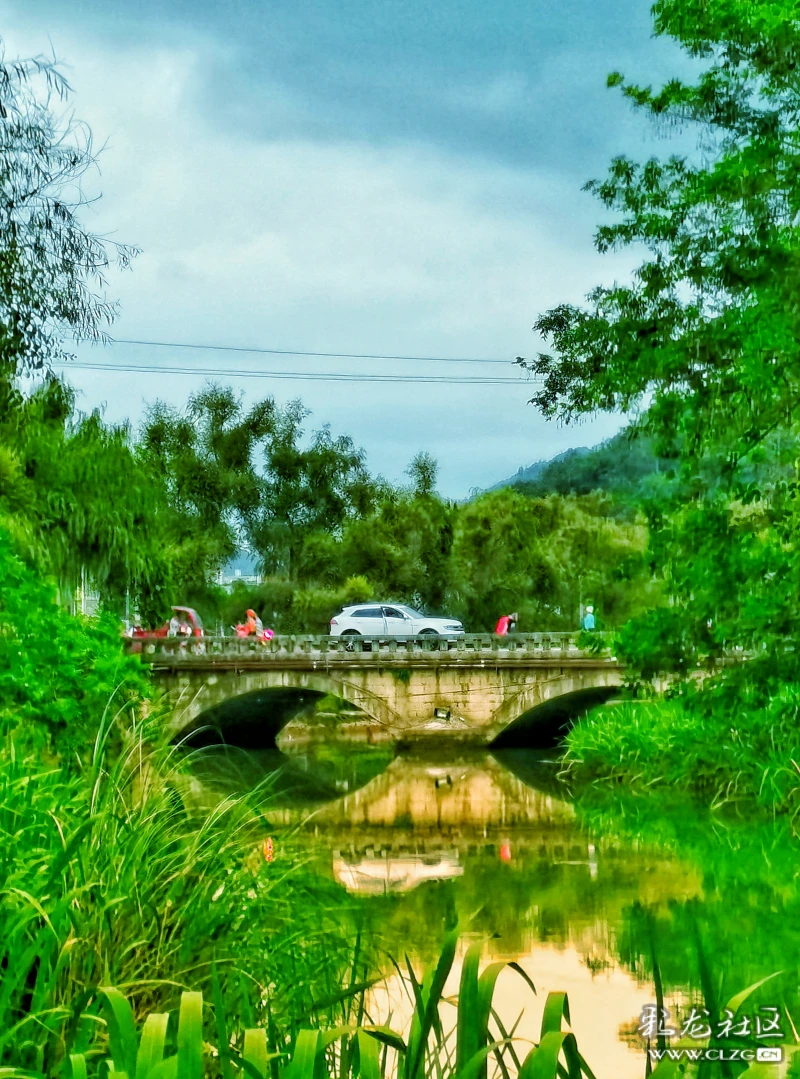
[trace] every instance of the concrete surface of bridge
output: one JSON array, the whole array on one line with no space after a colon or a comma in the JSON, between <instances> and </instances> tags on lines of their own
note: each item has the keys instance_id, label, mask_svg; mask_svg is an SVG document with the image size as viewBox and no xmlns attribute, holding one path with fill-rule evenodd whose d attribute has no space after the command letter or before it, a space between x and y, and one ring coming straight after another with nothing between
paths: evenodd
<instances>
[{"instance_id":1,"label":"concrete surface of bridge","mask_svg":"<svg viewBox=\"0 0 800 1079\"><path fill-rule=\"evenodd\" d=\"M575 633L528 633L501 638L487 634L450 638L282 637L263 644L252 639L207 638L201 642L161 639L143 642L143 658L150 662L172 705L171 732L176 737L206 723L219 722L220 709L231 702L250 702L263 716L265 733L275 737L288 718L271 716L269 698L276 691L335 696L366 714L375 741L417 740L434 737L489 744L522 715L555 699L593 700L608 696L623 683L623 669L613 656L578 649Z\"/></svg>"}]
</instances>

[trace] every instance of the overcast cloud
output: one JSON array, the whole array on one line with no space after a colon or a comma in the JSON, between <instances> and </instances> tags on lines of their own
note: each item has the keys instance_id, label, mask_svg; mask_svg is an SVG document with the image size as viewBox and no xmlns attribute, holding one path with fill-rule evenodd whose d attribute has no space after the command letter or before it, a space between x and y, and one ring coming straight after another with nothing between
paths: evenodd
<instances>
[{"instance_id":1,"label":"overcast cloud","mask_svg":"<svg viewBox=\"0 0 800 1079\"><path fill-rule=\"evenodd\" d=\"M566 0L562 3L387 0L207 4L179 0L69 4L29 0L3 8L7 52L31 54L54 49L69 65L75 109L105 145L100 182L105 197L87 214L87 225L144 249L132 272L111 278L123 311L113 333L122 338L310 350L504 358L532 352L534 316L556 302L579 300L593 284L626 274L627 261L594 255L590 239L600 211L579 188L619 151L645 156L665 148L604 82L611 68L650 82L673 73L682 63L669 43L652 40L647 0ZM413 453L426 448L439 459L442 493L458 498L571 445L592 444L619 428L620 417L604 417L573 429L546 424L530 405L525 383L504 386L330 383L230 377L248 401L270 394L281 402L299 395L313 412L309 427L328 423L366 448L371 469L398 480ZM290 372L334 371L515 376L514 367L253 356L120 346L82 351L82 360ZM103 404L108 418L140 420L147 402L159 397L179 405L204 376L72 370L85 409Z\"/></svg>"}]
</instances>

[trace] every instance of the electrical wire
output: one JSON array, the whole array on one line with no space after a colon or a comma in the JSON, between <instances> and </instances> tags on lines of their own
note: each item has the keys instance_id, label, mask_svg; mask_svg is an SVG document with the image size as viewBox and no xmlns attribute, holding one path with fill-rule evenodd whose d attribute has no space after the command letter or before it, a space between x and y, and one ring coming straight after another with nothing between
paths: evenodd
<instances>
[{"instance_id":1,"label":"electrical wire","mask_svg":"<svg viewBox=\"0 0 800 1079\"><path fill-rule=\"evenodd\" d=\"M413 356L390 354L367 353L326 352L221 345L215 344L154 341L114 338L109 338L107 343L113 345L122 345L197 350L232 352L286 356L343 359L364 359L421 362L489 364L508 364L514 362L510 359L428 356Z\"/></svg>"},{"instance_id":2,"label":"electrical wire","mask_svg":"<svg viewBox=\"0 0 800 1079\"><path fill-rule=\"evenodd\" d=\"M64 360L54 364L68 370L76 369L115 372L142 373L157 375L166 374L219 377L311 381L385 383L389 384L410 383L464 385L525 385L534 382L529 378L492 376L420 375L337 372L306 372L251 370L223 368L179 367L171 365L159 365L100 363Z\"/></svg>"}]
</instances>

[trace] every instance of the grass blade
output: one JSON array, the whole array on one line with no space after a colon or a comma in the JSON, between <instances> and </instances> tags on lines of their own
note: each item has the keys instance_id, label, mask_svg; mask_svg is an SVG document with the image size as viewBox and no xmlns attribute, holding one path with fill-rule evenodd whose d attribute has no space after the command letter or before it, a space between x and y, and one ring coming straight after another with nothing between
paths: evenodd
<instances>
[{"instance_id":1,"label":"grass blade","mask_svg":"<svg viewBox=\"0 0 800 1079\"><path fill-rule=\"evenodd\" d=\"M202 1017L202 992L185 992L181 994L177 1038L177 1079L203 1079L203 1040Z\"/></svg>"},{"instance_id":2,"label":"grass blade","mask_svg":"<svg viewBox=\"0 0 800 1079\"><path fill-rule=\"evenodd\" d=\"M168 1013L153 1013L147 1016L143 1027L136 1059L135 1079L147 1079L152 1069L164 1059L164 1051L169 1017Z\"/></svg>"},{"instance_id":3,"label":"grass blade","mask_svg":"<svg viewBox=\"0 0 800 1079\"><path fill-rule=\"evenodd\" d=\"M221 1075L222 1079L233 1079L233 1069L231 1065L230 1050L230 1039L227 1027L225 1004L222 995L216 963L211 967L211 977L212 997L214 1008L214 1015L217 1034L217 1043ZM137 1074L137 1079L141 1078Z\"/></svg>"},{"instance_id":4,"label":"grass blade","mask_svg":"<svg viewBox=\"0 0 800 1079\"><path fill-rule=\"evenodd\" d=\"M69 1063L68 1070L69 1079L87 1079L87 1067L85 1055L81 1053L79 1054L70 1054L68 1059Z\"/></svg>"},{"instance_id":5,"label":"grass blade","mask_svg":"<svg viewBox=\"0 0 800 1079\"><path fill-rule=\"evenodd\" d=\"M557 1079L560 1072L559 1061L562 1051L566 1060L568 1079L580 1079L581 1075L580 1059L574 1034L564 1031L551 1031L543 1037L539 1045L528 1054L519 1073L519 1079Z\"/></svg>"},{"instance_id":6,"label":"grass blade","mask_svg":"<svg viewBox=\"0 0 800 1079\"><path fill-rule=\"evenodd\" d=\"M744 1002L750 995L767 982L785 972L777 971L770 975L753 984L730 999L727 1005L727 1009L736 1014Z\"/></svg>"},{"instance_id":7,"label":"grass blade","mask_svg":"<svg viewBox=\"0 0 800 1079\"><path fill-rule=\"evenodd\" d=\"M249 1064L262 1079L266 1079L270 1054L268 1053L266 1031L262 1028L250 1028L245 1030L242 1051L242 1059Z\"/></svg>"},{"instance_id":8,"label":"grass blade","mask_svg":"<svg viewBox=\"0 0 800 1079\"><path fill-rule=\"evenodd\" d=\"M425 1051L429 1034L438 1018L438 1010L445 982L450 972L455 956L459 932L457 928L447 934L438 962L430 980L430 987L421 993L424 1009L421 1015L416 1014L412 1026L412 1034L409 1038L409 1048L405 1062L405 1079L416 1079L424 1063Z\"/></svg>"},{"instance_id":9,"label":"grass blade","mask_svg":"<svg viewBox=\"0 0 800 1079\"><path fill-rule=\"evenodd\" d=\"M124 1072L131 1077L135 1075L137 1052L137 1038L132 1010L126 998L114 987L101 987L98 991L108 1027L110 1049L115 1072Z\"/></svg>"},{"instance_id":10,"label":"grass blade","mask_svg":"<svg viewBox=\"0 0 800 1079\"><path fill-rule=\"evenodd\" d=\"M482 942L475 942L469 948L463 961L460 981L457 1030L456 1069L459 1073L465 1065L484 1046L481 1039L480 1022L479 981L478 975L480 959L483 948Z\"/></svg>"},{"instance_id":11,"label":"grass blade","mask_svg":"<svg viewBox=\"0 0 800 1079\"><path fill-rule=\"evenodd\" d=\"M567 994L563 992L550 992L547 997L542 1018L540 1041L549 1033L561 1031L562 1027L562 1017L570 1024L569 1004Z\"/></svg>"},{"instance_id":12,"label":"grass blade","mask_svg":"<svg viewBox=\"0 0 800 1079\"><path fill-rule=\"evenodd\" d=\"M382 1079L378 1042L364 1030L358 1030L357 1039L360 1079Z\"/></svg>"},{"instance_id":13,"label":"grass blade","mask_svg":"<svg viewBox=\"0 0 800 1079\"><path fill-rule=\"evenodd\" d=\"M390 1048L394 1049L401 1054L407 1053L407 1046L401 1036L386 1026L373 1026L363 1027L364 1032L374 1039Z\"/></svg>"},{"instance_id":14,"label":"grass blade","mask_svg":"<svg viewBox=\"0 0 800 1079\"><path fill-rule=\"evenodd\" d=\"M301 1030L298 1034L292 1059L285 1072L285 1079L314 1079L319 1037L319 1031Z\"/></svg>"}]
</instances>

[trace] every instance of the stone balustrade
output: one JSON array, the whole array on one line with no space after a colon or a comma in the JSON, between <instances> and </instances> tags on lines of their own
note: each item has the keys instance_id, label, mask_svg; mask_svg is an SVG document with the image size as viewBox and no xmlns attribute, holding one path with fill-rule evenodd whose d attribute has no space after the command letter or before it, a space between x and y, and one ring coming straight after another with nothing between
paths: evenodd
<instances>
[{"instance_id":1,"label":"stone balustrade","mask_svg":"<svg viewBox=\"0 0 800 1079\"><path fill-rule=\"evenodd\" d=\"M276 635L271 641L261 641L251 637L157 638L133 638L128 641L129 651L141 652L144 660L159 666L188 666L226 664L239 661L248 664L280 666L282 662L297 660L371 665L383 661L428 665L441 661L471 662L503 657L504 661L564 658L580 659L590 654L577 646L579 632L546 632L516 633L502 637L489 633L468 634L458 637L425 634L418 636L354 636ZM596 640L610 635L595 634Z\"/></svg>"}]
</instances>

